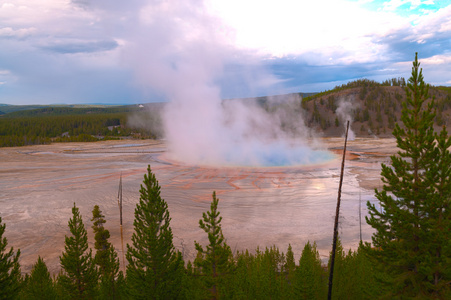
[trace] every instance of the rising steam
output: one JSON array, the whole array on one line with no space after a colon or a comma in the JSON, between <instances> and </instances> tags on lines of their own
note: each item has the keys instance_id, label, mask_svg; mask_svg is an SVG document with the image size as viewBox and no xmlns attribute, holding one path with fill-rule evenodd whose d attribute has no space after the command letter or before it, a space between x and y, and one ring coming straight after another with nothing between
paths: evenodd
<instances>
[{"instance_id":1,"label":"rising steam","mask_svg":"<svg viewBox=\"0 0 451 300\"><path fill-rule=\"evenodd\" d=\"M284 101L285 106L281 108L279 103L275 111L269 112L255 101L249 100L245 101L233 100L222 102L217 98L204 98L197 106L191 105L197 101L172 102L168 107L165 120L167 137L173 159L193 164L218 165L263 166L282 166L318 163L331 159L331 154L326 151L313 150L307 143L310 137L309 132L304 125L300 108L300 99L294 95Z\"/></svg>"},{"instance_id":2,"label":"rising steam","mask_svg":"<svg viewBox=\"0 0 451 300\"><path fill-rule=\"evenodd\" d=\"M205 12L201 2L173 1L154 3L141 9L138 20L139 25L134 30L136 38L125 46L124 58L134 71L138 83L146 93L157 93L165 97L168 101L163 114L164 130L171 158L190 164L265 166L319 163L333 157L329 152L313 150L306 142L311 136L303 121L299 97L292 95L277 105L270 98L264 106L256 100L243 101L233 100L221 101L221 80L230 77L224 75L225 65L234 63L230 58L245 55L229 47L227 41L233 33L227 32L214 17ZM277 83L277 78L263 71L249 81L242 80L251 90L260 86Z\"/></svg>"},{"instance_id":3,"label":"rising steam","mask_svg":"<svg viewBox=\"0 0 451 300\"><path fill-rule=\"evenodd\" d=\"M348 120L350 124L349 127L348 136L348 140L355 140L355 134L351 126L354 120L354 112L357 107L358 104L354 104L353 98L348 98L350 99L340 99L338 102L338 106L336 110L336 113L339 119L341 124L343 124L344 128L345 131L346 130L346 126Z\"/></svg>"}]
</instances>

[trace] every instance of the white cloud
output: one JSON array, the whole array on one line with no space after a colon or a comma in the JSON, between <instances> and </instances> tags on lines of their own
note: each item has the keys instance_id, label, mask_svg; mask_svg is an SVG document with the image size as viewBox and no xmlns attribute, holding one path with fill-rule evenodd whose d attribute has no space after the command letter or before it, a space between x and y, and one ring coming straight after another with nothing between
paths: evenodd
<instances>
[{"instance_id":1,"label":"white cloud","mask_svg":"<svg viewBox=\"0 0 451 300\"><path fill-rule=\"evenodd\" d=\"M29 30L28 34L40 35L41 38L45 37L49 38L59 35L72 35L87 36L92 35L90 24L96 21L96 16L91 12L79 8L73 5L68 0L35 0L31 1L23 0L17 0L12 3L3 3L0 7L0 27L9 28L19 32L24 29L34 29L31 31Z\"/></svg>"},{"instance_id":2,"label":"white cloud","mask_svg":"<svg viewBox=\"0 0 451 300\"><path fill-rule=\"evenodd\" d=\"M405 39L408 40L415 41L419 43L424 43L429 40L433 40L439 34L445 34L450 36L448 39L451 38L451 5L437 11L429 14L416 17L415 23L416 25L410 28L409 33Z\"/></svg>"},{"instance_id":3,"label":"white cloud","mask_svg":"<svg viewBox=\"0 0 451 300\"><path fill-rule=\"evenodd\" d=\"M383 10L389 11L393 11L397 10L400 6L406 4L404 3L409 2L411 1L399 0L390 0L392 1L384 2L383 5Z\"/></svg>"},{"instance_id":4,"label":"white cloud","mask_svg":"<svg viewBox=\"0 0 451 300\"><path fill-rule=\"evenodd\" d=\"M39 46L46 43L55 44L53 40L65 37L93 40L102 38L105 34L110 35L112 39L121 39L126 43L130 37L131 29L140 21L147 26L156 20L162 21L161 16L178 16L178 24L184 31L186 40L219 38L230 46L243 50L250 50L263 57L280 57L304 55L310 53L317 53L314 64L327 65L338 63L358 63L369 62L386 57L387 46L381 41L388 36L411 27L412 18L398 16L393 10L407 2L413 6L418 5L421 1L394 0L386 3L383 11L376 12L365 9L364 4L372 1L366 0L354 2L342 0L302 1L282 0L275 1L259 0L205 0L207 11L216 15L202 21L190 19L194 15L186 12L193 5L192 1L160 2L135 1L128 6L118 8L107 1L83 1L83 7L72 4L66 0L38 0L32 1L18 0L13 3L6 2L0 5L0 36L20 37L39 35ZM451 20L444 18L447 12L442 11L418 19L418 28L412 35L420 43L426 41L432 33L422 23L430 24L441 15L438 31L451 31ZM199 12L193 17L205 17L201 1L193 3L199 7ZM207 37L203 35L206 31L202 26L208 26L216 34Z\"/></svg>"},{"instance_id":5,"label":"white cloud","mask_svg":"<svg viewBox=\"0 0 451 300\"><path fill-rule=\"evenodd\" d=\"M421 60L421 63L424 65L438 65L451 64L451 54L449 55L437 55L427 58Z\"/></svg>"},{"instance_id":6,"label":"white cloud","mask_svg":"<svg viewBox=\"0 0 451 300\"><path fill-rule=\"evenodd\" d=\"M10 27L2 27L4 28L0 28L0 38L1 36L6 37L12 37L23 38L32 35L36 30L36 28L32 27L28 28L14 29Z\"/></svg>"},{"instance_id":7,"label":"white cloud","mask_svg":"<svg viewBox=\"0 0 451 300\"><path fill-rule=\"evenodd\" d=\"M383 3L383 9L389 11L395 11L405 4L409 4L410 2L410 9L412 10L418 7L419 5L424 4L434 4L434 2L429 0L423 1L425 0L392 0Z\"/></svg>"},{"instance_id":8,"label":"white cloud","mask_svg":"<svg viewBox=\"0 0 451 300\"><path fill-rule=\"evenodd\" d=\"M233 83L235 69L242 73L258 86L262 83L270 85L285 84L301 85L292 78L296 64L303 67L302 72L314 72L319 81L344 81L350 78L365 76L366 68L375 74L375 69L392 68L392 62L406 59L406 53L418 51L423 57L430 56L431 62L440 60L451 38L451 6L426 14L416 11L419 15L398 14L395 10L418 6L420 1L393 0L379 11L370 11L368 7L374 8L376 2L369 0L348 1L342 0L297 1L289 0L174 0L168 1L134 0L125 1L95 0L0 0L0 61L5 63L2 67L21 79L15 82L38 82L31 76L38 76L45 68L50 82L61 80L58 73L63 73L73 81L89 74L106 74L105 77L116 75L125 81L131 69L140 70L136 77L154 76L162 78L172 89L171 68L186 68L187 75L193 72L183 63L195 65L206 64L213 72L200 73L195 76L213 77L221 72L224 65L231 62L239 67L227 69L228 75ZM276 75L268 74L257 80L251 70L262 61L261 69L270 66L285 64ZM347 73L346 78L320 75L320 69L327 73L327 67L340 67L353 66ZM162 64L175 61L165 73L147 66ZM0 80L9 84L13 81L8 77ZM316 88L313 79L307 78L310 85ZM444 81L450 77L443 71ZM102 84L102 76L96 79L98 83ZM406 70L410 70L411 60ZM421 3L430 4L430 0Z\"/></svg>"},{"instance_id":9,"label":"white cloud","mask_svg":"<svg viewBox=\"0 0 451 300\"><path fill-rule=\"evenodd\" d=\"M419 53L418 60L420 62L420 66L423 70L423 75L426 82L436 86L444 85L448 85L451 83L449 70L451 69L451 53L446 54L434 55L430 57L425 58L421 57L421 53ZM404 70L405 74L404 77L406 78L410 77L410 71L412 66L412 62L414 59L414 55L410 61L399 62L392 65L399 70Z\"/></svg>"},{"instance_id":10,"label":"white cloud","mask_svg":"<svg viewBox=\"0 0 451 300\"><path fill-rule=\"evenodd\" d=\"M222 1L211 0L210 9L225 20L225 22L235 30L235 42L238 47L255 49L259 54L280 57L290 55L301 55L313 51L318 52L327 58L338 53L347 56L343 61L353 61L358 62L375 60L375 55L380 54L384 47L377 44L375 38L385 36L409 25L407 20L390 12L372 12L365 9L357 2L340 1L292 1L288 0L272 1L262 1L254 0L244 1L236 0ZM327 59L322 62L327 65Z\"/></svg>"},{"instance_id":11,"label":"white cloud","mask_svg":"<svg viewBox=\"0 0 451 300\"><path fill-rule=\"evenodd\" d=\"M10 70L4 69L0 69L0 84L3 85L7 84L9 82L13 82L17 79Z\"/></svg>"}]
</instances>

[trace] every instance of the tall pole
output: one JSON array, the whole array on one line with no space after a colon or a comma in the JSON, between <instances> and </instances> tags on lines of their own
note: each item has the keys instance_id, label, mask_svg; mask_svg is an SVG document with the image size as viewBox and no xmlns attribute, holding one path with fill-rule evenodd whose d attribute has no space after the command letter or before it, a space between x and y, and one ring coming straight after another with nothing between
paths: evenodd
<instances>
[{"instance_id":1,"label":"tall pole","mask_svg":"<svg viewBox=\"0 0 451 300\"><path fill-rule=\"evenodd\" d=\"M120 224L122 227L123 222L122 221L122 174L121 172L120 180L118 196L119 205L120 215Z\"/></svg>"},{"instance_id":2,"label":"tall pole","mask_svg":"<svg viewBox=\"0 0 451 300\"><path fill-rule=\"evenodd\" d=\"M361 212L361 190L359 190L359 221L360 237L360 242L362 242L362 233Z\"/></svg>"},{"instance_id":3,"label":"tall pole","mask_svg":"<svg viewBox=\"0 0 451 300\"><path fill-rule=\"evenodd\" d=\"M122 210L122 173L121 173L119 186L118 195L118 203L120 215L120 225L121 243L122 249L123 265L123 269L125 273L125 257L124 248L123 233Z\"/></svg>"},{"instance_id":4,"label":"tall pole","mask_svg":"<svg viewBox=\"0 0 451 300\"><path fill-rule=\"evenodd\" d=\"M340 180L339 185L337 202L335 218L333 237L333 245L330 266L328 297L328 300L331 300L332 296L332 291L333 277L335 257L337 239L338 237L338 226L339 214L341 198L341 192L343 179L345 159L347 140L349 125L349 121L347 121L347 124L345 137L345 141L342 160Z\"/></svg>"}]
</instances>

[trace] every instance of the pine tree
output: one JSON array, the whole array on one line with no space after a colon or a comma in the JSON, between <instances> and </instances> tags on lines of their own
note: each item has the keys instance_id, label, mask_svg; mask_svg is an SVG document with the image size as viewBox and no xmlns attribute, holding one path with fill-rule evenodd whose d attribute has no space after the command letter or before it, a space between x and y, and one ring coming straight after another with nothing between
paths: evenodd
<instances>
[{"instance_id":1,"label":"pine tree","mask_svg":"<svg viewBox=\"0 0 451 300\"><path fill-rule=\"evenodd\" d=\"M271 248L266 248L264 253L260 252L261 253L257 252L256 259L256 265L257 269L252 270L260 274L259 278L260 284L259 289L260 289L259 293L257 297L259 299L268 298L268 296L278 299L282 299L282 280L285 280L283 276L280 276L280 269L285 263L283 255L276 246L269 247Z\"/></svg>"},{"instance_id":2,"label":"pine tree","mask_svg":"<svg viewBox=\"0 0 451 300\"><path fill-rule=\"evenodd\" d=\"M382 291L383 287L378 279L384 275L379 273L374 267L372 262L367 255L364 246L363 242L360 242L358 249L354 252L350 251L346 257L345 262L345 273L337 274L337 276L344 276L346 279L346 284L344 288L348 290L348 299L354 299L358 300L365 299L376 299L378 295L382 295L384 292Z\"/></svg>"},{"instance_id":3,"label":"pine tree","mask_svg":"<svg viewBox=\"0 0 451 300\"><path fill-rule=\"evenodd\" d=\"M27 278L26 283L23 288L21 293L22 299L39 299L46 300L57 299L57 296L54 284L44 260L39 256L35 265L33 265L30 276Z\"/></svg>"},{"instance_id":4,"label":"pine tree","mask_svg":"<svg viewBox=\"0 0 451 300\"><path fill-rule=\"evenodd\" d=\"M252 293L253 287L252 282L252 278L250 275L250 267L253 260L253 256L249 254L249 250L242 252L237 252L235 256L236 265L234 273L232 279L232 284L234 292L235 299L252 299Z\"/></svg>"},{"instance_id":5,"label":"pine tree","mask_svg":"<svg viewBox=\"0 0 451 300\"><path fill-rule=\"evenodd\" d=\"M184 288L179 298L182 299L203 299L208 298L203 287L203 284L200 272L197 268L193 267L193 263L189 260L186 267L186 276L183 277L183 281L182 285Z\"/></svg>"},{"instance_id":6,"label":"pine tree","mask_svg":"<svg viewBox=\"0 0 451 300\"><path fill-rule=\"evenodd\" d=\"M450 153L447 149L451 144L445 128L440 135L434 133L433 124L434 114L433 109L434 101L426 102L428 98L428 88L423 79L422 70L416 53L411 73L406 89L406 101L403 106L401 119L405 127L402 129L397 123L393 132L399 149L398 154L391 157L391 166L382 164L382 178L384 185L382 191L376 190L376 197L379 201L380 208L368 203L369 215L366 220L376 231L372 236L373 249L367 249L371 254L393 279L391 283L394 295L422 297L426 295L443 296L450 287L449 267L451 231L450 226L451 219L449 206L451 195Z\"/></svg>"},{"instance_id":7,"label":"pine tree","mask_svg":"<svg viewBox=\"0 0 451 300\"><path fill-rule=\"evenodd\" d=\"M112 247L108 240L110 237L109 231L103 227L106 222L105 217L102 213L98 205L95 205L92 212L93 216L91 220L93 223L92 229L93 229L95 236L95 244L94 248L96 249L96 253L94 258L95 262L99 267L100 274L104 274L107 271L109 262L108 258L108 250Z\"/></svg>"},{"instance_id":8,"label":"pine tree","mask_svg":"<svg viewBox=\"0 0 451 300\"><path fill-rule=\"evenodd\" d=\"M220 286L222 282L229 274L231 270L231 263L232 253L230 248L226 243L222 231L221 224L222 218L218 209L218 204L219 200L216 196L216 192L213 192L213 199L210 207L210 211L203 213L203 218L199 220L199 227L205 231L208 235L209 245L207 245L205 251L199 243L195 242L195 247L198 252L199 258L195 261L196 266L200 268L202 273L205 277L205 287L211 292L211 299L218 299L220 296Z\"/></svg>"},{"instance_id":9,"label":"pine tree","mask_svg":"<svg viewBox=\"0 0 451 300\"><path fill-rule=\"evenodd\" d=\"M2 224L2 219L0 216L0 299L15 299L18 295L21 286L21 275L19 261L20 253L19 249L16 254L11 246L10 251L6 251L7 243L6 237L3 237L4 231L5 233L6 224Z\"/></svg>"},{"instance_id":10,"label":"pine tree","mask_svg":"<svg viewBox=\"0 0 451 300\"><path fill-rule=\"evenodd\" d=\"M58 280L67 296L72 299L91 299L96 296L96 290L98 278L98 274L92 255L92 250L88 248L88 243L87 232L84 226L79 210L74 203L72 210L73 217L69 220L68 224L72 236L65 236L65 250L60 257L62 272L59 276Z\"/></svg>"},{"instance_id":11,"label":"pine tree","mask_svg":"<svg viewBox=\"0 0 451 300\"><path fill-rule=\"evenodd\" d=\"M291 244L289 244L286 255L286 262L284 267L284 271L289 275L290 278L292 274L294 274L296 267L294 256L294 255Z\"/></svg>"},{"instance_id":12,"label":"pine tree","mask_svg":"<svg viewBox=\"0 0 451 300\"><path fill-rule=\"evenodd\" d=\"M98 205L95 205L92 212L93 216L91 220L93 223L92 227L95 234L95 245L96 253L94 257L95 264L99 267L100 283L99 297L102 299L119 299L119 288L117 280L121 274L119 274L119 260L116 252L111 244L108 240L110 237L109 231L102 226L106 223L106 221Z\"/></svg>"},{"instance_id":13,"label":"pine tree","mask_svg":"<svg viewBox=\"0 0 451 300\"><path fill-rule=\"evenodd\" d=\"M425 263L429 266L427 273L432 274L432 280L426 282L427 288L432 291L434 295L440 295L445 294L451 298L451 210L450 206L451 198L451 155L449 150L451 146L451 138L444 126L440 134L436 134L437 148L437 154L436 158L437 162L433 167L434 169L430 171L438 176L431 178L431 183L436 191L429 201L425 203L425 208L428 212L428 217L426 220L429 230L427 237L427 244L430 248L429 254Z\"/></svg>"},{"instance_id":14,"label":"pine tree","mask_svg":"<svg viewBox=\"0 0 451 300\"><path fill-rule=\"evenodd\" d=\"M126 256L128 263L126 272L127 278L128 292L132 298L141 299L173 299L177 298L181 291L181 285L183 278L183 261L180 252L175 250L173 243L173 235L170 226L170 218L167 203L160 197L160 186L149 166L140 190L140 199L135 209L134 230L132 237L132 245L127 244L127 252Z\"/></svg>"},{"instance_id":15,"label":"pine tree","mask_svg":"<svg viewBox=\"0 0 451 300\"><path fill-rule=\"evenodd\" d=\"M350 297L349 290L347 286L348 280L348 276L346 268L346 259L347 257L342 245L340 237L338 238L335 253L334 272L332 292L332 299L349 299ZM330 271L331 265L331 260L329 260L328 265L328 274ZM328 256L331 257L332 255L332 250Z\"/></svg>"},{"instance_id":16,"label":"pine tree","mask_svg":"<svg viewBox=\"0 0 451 300\"><path fill-rule=\"evenodd\" d=\"M299 266L296 271L294 283L296 299L325 299L327 295L327 280L326 275L321 265L321 261L315 243L313 245L307 242L302 252L299 263Z\"/></svg>"},{"instance_id":17,"label":"pine tree","mask_svg":"<svg viewBox=\"0 0 451 300\"><path fill-rule=\"evenodd\" d=\"M283 294L288 298L293 298L295 294L294 287L295 283L296 265L294 257L294 255L291 244L289 244L285 258L285 263L282 270L285 275L286 280L285 281Z\"/></svg>"}]
</instances>

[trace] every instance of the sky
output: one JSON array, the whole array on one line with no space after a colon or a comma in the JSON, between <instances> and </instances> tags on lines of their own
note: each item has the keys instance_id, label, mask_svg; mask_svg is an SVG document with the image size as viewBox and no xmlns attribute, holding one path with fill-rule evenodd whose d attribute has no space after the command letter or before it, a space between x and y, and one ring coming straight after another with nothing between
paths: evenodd
<instances>
[{"instance_id":1,"label":"sky","mask_svg":"<svg viewBox=\"0 0 451 300\"><path fill-rule=\"evenodd\" d=\"M286 0L115 0L0 0L0 103L20 105L31 104L66 104L89 103L126 104L167 101L180 96L177 87L184 84L183 93L189 93L185 86L215 87L223 98L251 97L299 92L320 92L356 79L365 78L380 81L395 77L409 77L413 60L417 51L426 83L451 86L451 1L361 0L320 0L316 1Z\"/></svg>"}]
</instances>

